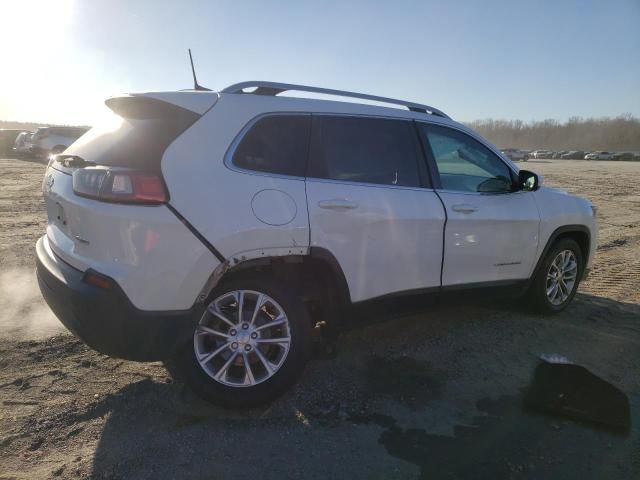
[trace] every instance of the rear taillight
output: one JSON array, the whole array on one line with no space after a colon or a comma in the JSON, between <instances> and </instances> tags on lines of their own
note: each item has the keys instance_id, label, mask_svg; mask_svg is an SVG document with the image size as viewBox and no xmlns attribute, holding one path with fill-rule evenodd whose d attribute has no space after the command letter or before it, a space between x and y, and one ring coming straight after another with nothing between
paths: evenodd
<instances>
[{"instance_id":1,"label":"rear taillight","mask_svg":"<svg viewBox=\"0 0 640 480\"><path fill-rule=\"evenodd\" d=\"M157 175L144 173L96 168L85 168L73 171L73 190L78 195L107 202L149 204L160 204L168 200L163 180Z\"/></svg>"}]
</instances>

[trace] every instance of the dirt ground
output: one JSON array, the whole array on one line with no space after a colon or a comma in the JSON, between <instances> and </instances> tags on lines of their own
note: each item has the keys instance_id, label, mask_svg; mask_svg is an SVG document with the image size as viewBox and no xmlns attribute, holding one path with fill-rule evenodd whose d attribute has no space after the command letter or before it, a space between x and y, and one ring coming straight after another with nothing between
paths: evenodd
<instances>
[{"instance_id":1,"label":"dirt ground","mask_svg":"<svg viewBox=\"0 0 640 480\"><path fill-rule=\"evenodd\" d=\"M640 187L640 162L530 161L524 167L542 174L546 183L587 197L599 206L600 237L594 271L564 314L550 318L533 314L513 303L440 305L400 318L384 315L372 324L351 330L340 338L335 357L319 356L308 367L300 383L290 394L268 407L244 413L226 411L207 405L170 377L160 363L142 364L112 359L93 352L53 323L33 285L33 246L46 227L40 190L44 166L23 160L0 160L0 319L0 479L79 478L111 479L210 478L480 479L640 479ZM522 397L540 355L559 354L603 377L629 394L633 425L627 434L614 433L563 418L529 413L522 408Z\"/></svg>"}]
</instances>

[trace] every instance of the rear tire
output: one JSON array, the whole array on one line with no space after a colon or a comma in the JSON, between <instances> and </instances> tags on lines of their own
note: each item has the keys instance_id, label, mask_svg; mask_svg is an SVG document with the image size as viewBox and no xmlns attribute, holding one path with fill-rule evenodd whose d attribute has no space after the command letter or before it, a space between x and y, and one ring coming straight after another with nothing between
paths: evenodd
<instances>
[{"instance_id":1,"label":"rear tire","mask_svg":"<svg viewBox=\"0 0 640 480\"><path fill-rule=\"evenodd\" d=\"M577 291L584 268L582 251L576 241L570 238L564 238L556 242L546 254L534 278L528 294L533 307L540 313L549 314L555 314L564 310L573 299Z\"/></svg>"},{"instance_id":2,"label":"rear tire","mask_svg":"<svg viewBox=\"0 0 640 480\"><path fill-rule=\"evenodd\" d=\"M222 407L238 409L251 408L270 402L290 389L302 373L311 353L311 320L300 297L295 295L289 286L277 282L268 276L247 275L230 280L215 288L207 301L207 308L195 328L192 340L181 349L170 364L178 377L203 399Z\"/></svg>"}]
</instances>

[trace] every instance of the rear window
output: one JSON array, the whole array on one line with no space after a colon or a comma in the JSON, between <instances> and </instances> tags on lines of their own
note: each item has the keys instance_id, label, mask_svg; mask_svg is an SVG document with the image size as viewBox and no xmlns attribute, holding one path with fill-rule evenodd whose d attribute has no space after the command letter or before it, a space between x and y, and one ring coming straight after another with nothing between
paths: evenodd
<instances>
[{"instance_id":1,"label":"rear window","mask_svg":"<svg viewBox=\"0 0 640 480\"><path fill-rule=\"evenodd\" d=\"M94 127L76 141L65 153L78 156L99 165L131 168L152 173L159 173L161 168L161 160L165 150L174 140L200 117L198 113L161 101L143 97L127 97L108 100L107 105L116 113L110 119Z\"/></svg>"},{"instance_id":2,"label":"rear window","mask_svg":"<svg viewBox=\"0 0 640 480\"><path fill-rule=\"evenodd\" d=\"M240 168L262 172L294 176L304 176L308 152L311 118L307 113L299 115L272 115L259 119L244 136L238 145L233 155L233 164Z\"/></svg>"},{"instance_id":3,"label":"rear window","mask_svg":"<svg viewBox=\"0 0 640 480\"><path fill-rule=\"evenodd\" d=\"M313 121L312 143L308 176L336 180L377 184L416 187L420 185L420 179L418 171L418 146L415 133L411 122L400 120L339 116L316 116Z\"/></svg>"}]
</instances>

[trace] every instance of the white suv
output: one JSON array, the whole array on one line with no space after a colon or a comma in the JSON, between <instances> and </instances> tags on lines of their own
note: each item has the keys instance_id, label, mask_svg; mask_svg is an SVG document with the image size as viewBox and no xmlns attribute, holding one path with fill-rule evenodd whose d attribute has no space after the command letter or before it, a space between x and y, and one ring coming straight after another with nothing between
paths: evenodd
<instances>
[{"instance_id":1,"label":"white suv","mask_svg":"<svg viewBox=\"0 0 640 480\"><path fill-rule=\"evenodd\" d=\"M117 122L93 129L50 162L43 183L48 219L47 233L37 243L37 271L42 294L62 322L92 348L113 356L142 361L170 359L188 384L204 398L224 406L245 407L267 402L287 390L301 373L310 354L312 328L322 324L337 325L354 304L397 295L437 293L465 289L526 293L541 311L554 314L567 306L590 267L596 247L596 223L590 202L541 185L537 174L520 170L482 137L430 106L347 92L265 82L245 82L217 92L190 91L136 94L109 98L106 103L118 117ZM291 90L359 98L405 107L397 108L276 95Z\"/></svg>"},{"instance_id":2,"label":"white suv","mask_svg":"<svg viewBox=\"0 0 640 480\"><path fill-rule=\"evenodd\" d=\"M46 158L50 155L61 153L81 136L87 132L88 128L80 127L39 127L30 140L31 148L30 146L31 153L39 157Z\"/></svg>"}]
</instances>

